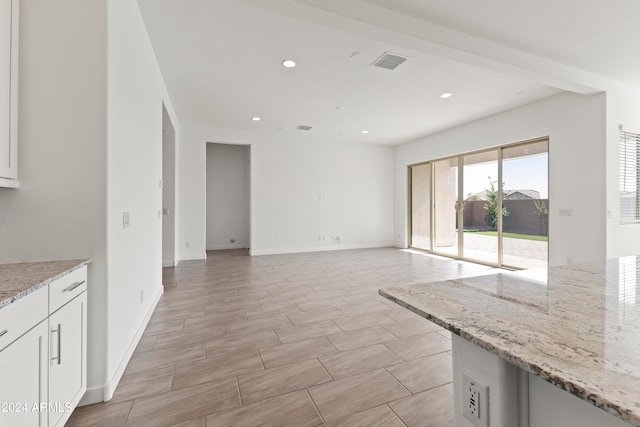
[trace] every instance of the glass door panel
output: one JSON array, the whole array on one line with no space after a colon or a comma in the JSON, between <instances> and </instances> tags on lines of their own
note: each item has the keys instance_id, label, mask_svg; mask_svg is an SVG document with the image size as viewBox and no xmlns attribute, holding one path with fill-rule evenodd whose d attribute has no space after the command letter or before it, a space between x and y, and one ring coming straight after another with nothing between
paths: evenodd
<instances>
[{"instance_id":1,"label":"glass door panel","mask_svg":"<svg viewBox=\"0 0 640 427\"><path fill-rule=\"evenodd\" d=\"M434 251L445 254L459 256L458 245L457 226L458 222L457 218L458 186L458 157L437 161L432 163L434 170L434 188L435 244Z\"/></svg>"},{"instance_id":2,"label":"glass door panel","mask_svg":"<svg viewBox=\"0 0 640 427\"><path fill-rule=\"evenodd\" d=\"M410 168L411 178L411 247L427 250L431 250L431 235L430 231L431 227L431 164L425 164L413 166Z\"/></svg>"},{"instance_id":3,"label":"glass door panel","mask_svg":"<svg viewBox=\"0 0 640 427\"><path fill-rule=\"evenodd\" d=\"M526 269L548 266L549 207L548 184L548 139L515 145L438 160L410 167L411 186L410 191L410 240L411 246L443 255L494 265Z\"/></svg>"},{"instance_id":4,"label":"glass door panel","mask_svg":"<svg viewBox=\"0 0 640 427\"><path fill-rule=\"evenodd\" d=\"M546 267L548 263L548 217L549 209L548 186L548 140L503 148L503 161L504 203L510 214L503 218L503 265L521 268L527 268Z\"/></svg>"},{"instance_id":5,"label":"glass door panel","mask_svg":"<svg viewBox=\"0 0 640 427\"><path fill-rule=\"evenodd\" d=\"M463 156L463 193L464 197L463 204L463 254L465 258L491 263L498 263L498 189L498 150L493 150Z\"/></svg>"}]
</instances>

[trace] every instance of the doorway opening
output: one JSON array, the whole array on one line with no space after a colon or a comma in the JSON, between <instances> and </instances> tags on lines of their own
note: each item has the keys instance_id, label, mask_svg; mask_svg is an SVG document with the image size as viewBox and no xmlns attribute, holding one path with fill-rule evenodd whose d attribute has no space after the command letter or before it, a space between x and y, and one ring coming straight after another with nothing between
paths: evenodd
<instances>
[{"instance_id":1,"label":"doorway opening","mask_svg":"<svg viewBox=\"0 0 640 427\"><path fill-rule=\"evenodd\" d=\"M173 267L176 265L175 258L175 237L176 221L175 210L176 202L175 189L176 137L175 128L163 103L162 110L162 217L162 261L163 267Z\"/></svg>"},{"instance_id":2,"label":"doorway opening","mask_svg":"<svg viewBox=\"0 0 640 427\"><path fill-rule=\"evenodd\" d=\"M249 249L251 240L250 227L250 145L236 145L217 143L207 143L206 156L207 171L206 178L206 250Z\"/></svg>"},{"instance_id":3,"label":"doorway opening","mask_svg":"<svg viewBox=\"0 0 640 427\"><path fill-rule=\"evenodd\" d=\"M541 139L427 162L409 166L409 203L410 221L409 246L441 255L502 267L520 269L548 266L548 215L549 211L548 168L548 139Z\"/></svg>"}]
</instances>

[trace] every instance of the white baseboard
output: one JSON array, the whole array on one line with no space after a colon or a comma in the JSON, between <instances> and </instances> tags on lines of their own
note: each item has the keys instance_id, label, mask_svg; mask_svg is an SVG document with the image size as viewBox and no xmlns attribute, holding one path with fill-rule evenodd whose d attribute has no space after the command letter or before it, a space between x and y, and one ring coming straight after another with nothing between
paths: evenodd
<instances>
[{"instance_id":1,"label":"white baseboard","mask_svg":"<svg viewBox=\"0 0 640 427\"><path fill-rule=\"evenodd\" d=\"M206 260L206 252L200 255L196 254L181 256L178 262L181 261L203 260Z\"/></svg>"},{"instance_id":2,"label":"white baseboard","mask_svg":"<svg viewBox=\"0 0 640 427\"><path fill-rule=\"evenodd\" d=\"M79 403L77 407L84 406L99 403L104 401L104 386L88 388Z\"/></svg>"},{"instance_id":3,"label":"white baseboard","mask_svg":"<svg viewBox=\"0 0 640 427\"><path fill-rule=\"evenodd\" d=\"M176 265L175 261L169 261L167 262L163 262L162 267L175 267L177 264Z\"/></svg>"},{"instance_id":4,"label":"white baseboard","mask_svg":"<svg viewBox=\"0 0 640 427\"><path fill-rule=\"evenodd\" d=\"M107 401L111 399L122 376L136 348L159 301L164 291L164 286L159 286L158 291L143 321L131 342L125 354L111 380L105 385L104 396L104 400Z\"/></svg>"},{"instance_id":5,"label":"white baseboard","mask_svg":"<svg viewBox=\"0 0 640 427\"><path fill-rule=\"evenodd\" d=\"M118 384L124 372L126 367L129 362L156 307L164 291L164 286L160 285L155 297L138 330L132 340L124 356L118 366L112 378L102 387L94 387L86 391L78 406L83 406L110 400L112 398Z\"/></svg>"},{"instance_id":6,"label":"white baseboard","mask_svg":"<svg viewBox=\"0 0 640 427\"><path fill-rule=\"evenodd\" d=\"M302 248L284 249L262 250L258 250L250 249L250 255L253 256L270 255L287 254L331 251L378 248L389 247L393 247L393 243L379 243L381 244L358 245L344 245L338 244L329 246L321 247Z\"/></svg>"},{"instance_id":7,"label":"white baseboard","mask_svg":"<svg viewBox=\"0 0 640 427\"><path fill-rule=\"evenodd\" d=\"M242 249L248 249L248 245L221 245L207 246L207 251L212 250L221 250Z\"/></svg>"}]
</instances>

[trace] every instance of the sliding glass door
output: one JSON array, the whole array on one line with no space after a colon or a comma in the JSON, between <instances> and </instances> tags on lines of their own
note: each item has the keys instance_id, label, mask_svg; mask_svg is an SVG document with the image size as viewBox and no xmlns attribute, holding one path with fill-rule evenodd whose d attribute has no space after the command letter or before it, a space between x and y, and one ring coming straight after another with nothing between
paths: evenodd
<instances>
[{"instance_id":1,"label":"sliding glass door","mask_svg":"<svg viewBox=\"0 0 640 427\"><path fill-rule=\"evenodd\" d=\"M411 197L411 245L415 248L426 250L431 250L431 163L410 167Z\"/></svg>"},{"instance_id":2,"label":"sliding glass door","mask_svg":"<svg viewBox=\"0 0 640 427\"><path fill-rule=\"evenodd\" d=\"M438 254L494 265L518 268L546 267L548 258L548 140L540 140L432 161L410 167L410 246Z\"/></svg>"},{"instance_id":3,"label":"sliding glass door","mask_svg":"<svg viewBox=\"0 0 640 427\"><path fill-rule=\"evenodd\" d=\"M437 252L449 255L458 256L459 247L458 232L458 177L459 163L458 158L451 158L438 161L432 163L434 171L433 202L435 247L432 249Z\"/></svg>"},{"instance_id":4,"label":"sliding glass door","mask_svg":"<svg viewBox=\"0 0 640 427\"><path fill-rule=\"evenodd\" d=\"M548 218L549 208L548 185L548 140L503 148L502 174L505 187L503 198L508 215L503 218L503 265L526 268L546 267L548 258Z\"/></svg>"},{"instance_id":5,"label":"sliding glass door","mask_svg":"<svg viewBox=\"0 0 640 427\"><path fill-rule=\"evenodd\" d=\"M495 264L499 263L498 254L498 218L497 214L498 178L498 150L492 150L463 156L464 169L463 174L463 192L464 196L462 213L463 219L463 251L461 255L465 258Z\"/></svg>"}]
</instances>

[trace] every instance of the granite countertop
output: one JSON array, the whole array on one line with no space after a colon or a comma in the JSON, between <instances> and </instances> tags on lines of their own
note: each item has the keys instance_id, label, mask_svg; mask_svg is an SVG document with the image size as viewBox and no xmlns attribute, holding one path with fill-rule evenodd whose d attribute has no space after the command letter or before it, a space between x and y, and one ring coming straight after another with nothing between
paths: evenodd
<instances>
[{"instance_id":1,"label":"granite countertop","mask_svg":"<svg viewBox=\"0 0 640 427\"><path fill-rule=\"evenodd\" d=\"M11 264L0 264L0 309L29 294L47 285L51 282L89 263L90 259L79 259L73 260L17 263Z\"/></svg>"},{"instance_id":2,"label":"granite countertop","mask_svg":"<svg viewBox=\"0 0 640 427\"><path fill-rule=\"evenodd\" d=\"M526 272L497 274L380 290L381 295L436 323L452 332L625 421L640 427L640 257L626 257L602 262L550 268L538 273L538 277Z\"/></svg>"}]
</instances>

